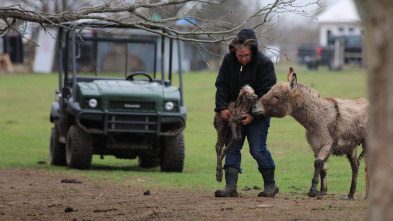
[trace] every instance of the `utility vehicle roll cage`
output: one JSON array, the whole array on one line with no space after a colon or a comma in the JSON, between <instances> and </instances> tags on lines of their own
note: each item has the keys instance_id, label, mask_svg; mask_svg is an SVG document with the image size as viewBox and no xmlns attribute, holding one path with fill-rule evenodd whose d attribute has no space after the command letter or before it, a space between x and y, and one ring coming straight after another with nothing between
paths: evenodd
<instances>
[{"instance_id":1,"label":"utility vehicle roll cage","mask_svg":"<svg viewBox=\"0 0 393 221\"><path fill-rule=\"evenodd\" d=\"M160 50L161 56L160 68L161 74L161 79L156 79L157 75L157 62L158 44L156 40L138 38L140 39L131 39L127 38L121 39L115 39L108 37L90 37L86 36L82 37L77 33L77 30L81 31L90 28L113 28L126 30L131 28L114 23L95 21L86 21L82 22L69 22L63 23L59 30L58 55L59 85L62 96L72 93L72 97L76 97L76 90L69 91L69 89L78 82L87 82L99 79L106 80L118 78L100 77L97 76L97 71L98 65L96 66L95 77L77 76L77 68L76 59L79 59L81 47L77 48L77 38L81 38L81 40L87 40L95 42L99 41L120 42L130 43L130 42L151 44L154 45L155 50L154 55L153 80L161 84L168 86L172 85L172 80L173 70L172 63L174 55L173 44L174 39L169 38L169 55L168 80L165 80L165 74L164 65L166 38L168 38L161 34L161 46ZM177 47L179 70L178 72L179 76L180 106L184 106L183 91L183 84L181 60L182 59L180 47L180 42L176 40ZM174 34L163 29L153 29L175 37ZM65 99L61 99L60 117L64 100ZM71 47L71 60L69 57L69 47ZM70 66L72 70L72 76L69 78ZM151 36L159 37L159 34L152 34ZM151 27L142 27L146 29L151 29ZM144 30L142 29L132 28L135 30ZM125 77L127 77L127 73L125 70ZM96 43L94 47L98 47ZM64 89L63 86L63 80L64 82Z\"/></svg>"}]
</instances>

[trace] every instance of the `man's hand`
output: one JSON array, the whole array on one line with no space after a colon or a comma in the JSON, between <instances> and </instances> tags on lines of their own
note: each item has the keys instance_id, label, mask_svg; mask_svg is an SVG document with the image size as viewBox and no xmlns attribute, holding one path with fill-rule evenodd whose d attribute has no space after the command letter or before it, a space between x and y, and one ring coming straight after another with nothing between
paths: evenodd
<instances>
[{"instance_id":1,"label":"man's hand","mask_svg":"<svg viewBox=\"0 0 393 221\"><path fill-rule=\"evenodd\" d=\"M228 118L233 116L230 112L230 111L226 109L227 110L221 110L220 113L221 118L225 120L226 121L227 121L230 119Z\"/></svg>"},{"instance_id":2,"label":"man's hand","mask_svg":"<svg viewBox=\"0 0 393 221\"><path fill-rule=\"evenodd\" d=\"M249 114L248 114L241 115L243 116L241 117L245 119L241 120L241 123L244 125L246 125L252 122L254 118L254 117Z\"/></svg>"}]
</instances>

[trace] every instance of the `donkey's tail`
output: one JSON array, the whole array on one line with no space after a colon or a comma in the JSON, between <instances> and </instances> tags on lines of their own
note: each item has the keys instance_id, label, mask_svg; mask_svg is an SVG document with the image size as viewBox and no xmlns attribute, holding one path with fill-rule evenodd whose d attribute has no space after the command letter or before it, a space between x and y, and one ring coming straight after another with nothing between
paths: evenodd
<instances>
[{"instance_id":1,"label":"donkey's tail","mask_svg":"<svg viewBox=\"0 0 393 221\"><path fill-rule=\"evenodd\" d=\"M357 161L358 165L360 165L360 161L364 158L367 157L367 151L366 144L365 140L362 144L362 147L363 149L360 155L359 156Z\"/></svg>"},{"instance_id":2,"label":"donkey's tail","mask_svg":"<svg viewBox=\"0 0 393 221\"><path fill-rule=\"evenodd\" d=\"M366 141L363 141L362 146L363 150L359 156L357 162L359 166L360 164L360 162L362 158L367 158L367 154ZM365 167L365 176L366 190L366 194L365 198L367 199L368 195L369 185L369 181L368 176L369 178L368 172L367 165L368 167L367 163L367 159L364 160L366 161L365 164L366 164Z\"/></svg>"},{"instance_id":3,"label":"donkey's tail","mask_svg":"<svg viewBox=\"0 0 393 221\"><path fill-rule=\"evenodd\" d=\"M359 165L361 160L366 156L366 152L364 149L359 156L358 159L358 165Z\"/></svg>"}]
</instances>

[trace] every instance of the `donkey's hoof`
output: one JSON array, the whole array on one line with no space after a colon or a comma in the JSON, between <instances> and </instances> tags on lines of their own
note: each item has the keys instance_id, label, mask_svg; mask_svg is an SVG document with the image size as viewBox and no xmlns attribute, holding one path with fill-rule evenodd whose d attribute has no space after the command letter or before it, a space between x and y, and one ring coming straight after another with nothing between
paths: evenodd
<instances>
[{"instance_id":1,"label":"donkey's hoof","mask_svg":"<svg viewBox=\"0 0 393 221\"><path fill-rule=\"evenodd\" d=\"M317 195L322 197L328 194L324 191L321 191L317 193Z\"/></svg>"},{"instance_id":2,"label":"donkey's hoof","mask_svg":"<svg viewBox=\"0 0 393 221\"><path fill-rule=\"evenodd\" d=\"M223 176L222 169L218 170L220 169L217 169L216 174L216 178L217 182L222 182Z\"/></svg>"},{"instance_id":3,"label":"donkey's hoof","mask_svg":"<svg viewBox=\"0 0 393 221\"><path fill-rule=\"evenodd\" d=\"M316 197L318 195L318 191L313 190L309 190L311 191L306 194L310 197Z\"/></svg>"},{"instance_id":4,"label":"donkey's hoof","mask_svg":"<svg viewBox=\"0 0 393 221\"><path fill-rule=\"evenodd\" d=\"M349 196L348 194L348 196L343 199L345 200L354 200L353 196Z\"/></svg>"}]
</instances>

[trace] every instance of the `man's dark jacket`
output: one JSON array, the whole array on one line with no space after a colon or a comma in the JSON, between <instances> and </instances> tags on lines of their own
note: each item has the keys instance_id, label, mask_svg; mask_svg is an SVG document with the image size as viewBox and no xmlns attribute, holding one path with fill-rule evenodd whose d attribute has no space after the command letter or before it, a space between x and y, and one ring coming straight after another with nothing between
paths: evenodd
<instances>
[{"instance_id":1,"label":"man's dark jacket","mask_svg":"<svg viewBox=\"0 0 393 221\"><path fill-rule=\"evenodd\" d=\"M216 94L216 106L215 111L219 112L228 108L228 102L235 101L240 91L241 87L248 84L254 89L259 98L269 91L272 86L276 84L276 76L273 64L271 60L258 50L258 46L256 36L252 29L242 29L237 35L237 37L244 40L249 39L255 39L255 47L251 48L252 54L252 59L249 63L242 67L242 65L238 60L235 53L229 53L225 55L217 77L215 85L217 89Z\"/></svg>"}]
</instances>

